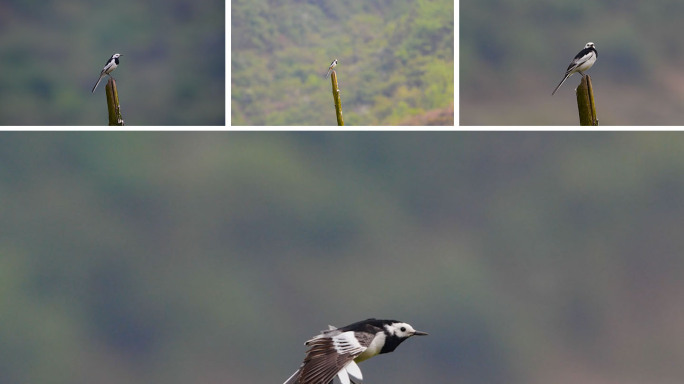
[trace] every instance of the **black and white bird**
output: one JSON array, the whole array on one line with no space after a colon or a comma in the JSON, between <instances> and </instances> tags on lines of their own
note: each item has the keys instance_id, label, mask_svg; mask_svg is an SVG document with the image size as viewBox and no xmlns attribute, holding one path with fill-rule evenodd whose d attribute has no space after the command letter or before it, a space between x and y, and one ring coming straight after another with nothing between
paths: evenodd
<instances>
[{"instance_id":1,"label":"black and white bird","mask_svg":"<svg viewBox=\"0 0 684 384\"><path fill-rule=\"evenodd\" d=\"M335 66L337 65L338 61L337 59L334 59L331 63L328 70L327 74L325 76L326 80L328 77L331 73Z\"/></svg>"},{"instance_id":2,"label":"black and white bird","mask_svg":"<svg viewBox=\"0 0 684 384\"><path fill-rule=\"evenodd\" d=\"M119 64L119 57L123 55L117 53L115 53L106 63L101 72L98 80L90 93L94 93L95 90L105 75L109 75L114 69L116 69Z\"/></svg>"},{"instance_id":3,"label":"black and white bird","mask_svg":"<svg viewBox=\"0 0 684 384\"><path fill-rule=\"evenodd\" d=\"M568 67L565 74L563 80L559 84L554 90L552 94L553 95L567 79L573 74L579 72L583 77L585 73L582 73L592 67L595 62L597 58L597 53L595 46L593 42L588 42L585 46L574 58Z\"/></svg>"},{"instance_id":4,"label":"black and white bird","mask_svg":"<svg viewBox=\"0 0 684 384\"><path fill-rule=\"evenodd\" d=\"M415 330L412 326L406 323L394 320L380 320L371 318L339 328L331 326L304 344L310 347L303 362L299 368L284 384L330 384L337 375L342 384L350 384L354 379L362 380L362 375L357 363L366 360L379 354L391 352L395 350L399 344L414 335L427 335L427 333Z\"/></svg>"}]
</instances>

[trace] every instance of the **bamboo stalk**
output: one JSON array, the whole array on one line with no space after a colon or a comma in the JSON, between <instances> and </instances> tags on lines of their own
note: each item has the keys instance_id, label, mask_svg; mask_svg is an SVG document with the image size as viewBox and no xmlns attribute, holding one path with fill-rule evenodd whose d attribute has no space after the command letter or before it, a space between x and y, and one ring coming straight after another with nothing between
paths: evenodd
<instances>
[{"instance_id":1,"label":"bamboo stalk","mask_svg":"<svg viewBox=\"0 0 684 384\"><path fill-rule=\"evenodd\" d=\"M596 109L591 79L589 75L584 75L579 86L576 88L576 94L579 116L581 126L598 126L599 124L597 117Z\"/></svg>"},{"instance_id":2,"label":"bamboo stalk","mask_svg":"<svg viewBox=\"0 0 684 384\"><path fill-rule=\"evenodd\" d=\"M334 101L338 126L344 126L344 119L343 121L341 102L340 93L336 76L336 72L334 69L331 74L332 90Z\"/></svg>"},{"instance_id":3,"label":"bamboo stalk","mask_svg":"<svg viewBox=\"0 0 684 384\"><path fill-rule=\"evenodd\" d=\"M124 126L124 121L121 113L116 83L113 77L109 76L109 79L106 85L106 95L108 110L108 118L110 126Z\"/></svg>"}]
</instances>

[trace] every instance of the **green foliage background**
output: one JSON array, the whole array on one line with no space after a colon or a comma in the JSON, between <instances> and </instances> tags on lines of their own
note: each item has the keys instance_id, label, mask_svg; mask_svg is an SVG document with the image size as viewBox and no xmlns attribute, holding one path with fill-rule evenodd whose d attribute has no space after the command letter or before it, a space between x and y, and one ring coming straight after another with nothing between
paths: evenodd
<instances>
[{"instance_id":1,"label":"green foliage background","mask_svg":"<svg viewBox=\"0 0 684 384\"><path fill-rule=\"evenodd\" d=\"M281 383L298 367L304 354L303 341L330 324L339 326L371 316L402 319L431 335L407 341L395 353L361 364L366 380L377 382L494 383L672 383L684 376L681 309L684 292L683 224L684 210L684 134L609 133L1 133L0 148L0 383Z\"/></svg>"},{"instance_id":2,"label":"green foliage background","mask_svg":"<svg viewBox=\"0 0 684 384\"><path fill-rule=\"evenodd\" d=\"M112 2L80 0L64 2L50 1L44 2L5 0L0 13L0 117L1 125L107 125L107 108L103 81L93 95L91 91L106 60L115 52L123 54L120 67L112 74L116 79L123 116L127 125L225 125L225 3L219 0L169 1L152 0L143 2L127 0Z\"/></svg>"},{"instance_id":3,"label":"green foliage background","mask_svg":"<svg viewBox=\"0 0 684 384\"><path fill-rule=\"evenodd\" d=\"M346 125L393 125L429 110L449 107L454 101L454 24L454 2L445 0L348 1L342 2L329 0L276 2L236 0L231 3L231 116L233 125L336 125L330 81L322 78L334 57L339 59L337 70L342 99L343 112Z\"/></svg>"}]
</instances>

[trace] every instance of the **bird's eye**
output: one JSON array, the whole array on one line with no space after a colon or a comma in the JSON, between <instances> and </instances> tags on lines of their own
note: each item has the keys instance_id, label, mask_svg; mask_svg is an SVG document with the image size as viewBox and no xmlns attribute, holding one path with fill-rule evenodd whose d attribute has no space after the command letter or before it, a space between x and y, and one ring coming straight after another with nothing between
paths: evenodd
<instances>
[{"instance_id":1,"label":"bird's eye","mask_svg":"<svg viewBox=\"0 0 684 384\"><path fill-rule=\"evenodd\" d=\"M406 329L405 327L401 327L400 329L403 333L404 331L405 333Z\"/></svg>"}]
</instances>

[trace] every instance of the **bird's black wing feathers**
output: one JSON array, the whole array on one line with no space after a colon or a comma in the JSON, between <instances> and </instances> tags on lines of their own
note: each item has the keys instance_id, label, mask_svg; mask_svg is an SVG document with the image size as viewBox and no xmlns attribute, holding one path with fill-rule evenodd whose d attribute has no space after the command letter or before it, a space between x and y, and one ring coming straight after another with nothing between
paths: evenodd
<instances>
[{"instance_id":1,"label":"bird's black wing feathers","mask_svg":"<svg viewBox=\"0 0 684 384\"><path fill-rule=\"evenodd\" d=\"M579 66L590 58L590 53L593 52L597 59L597 51L592 47L588 47L590 48L585 48L578 53L574 58L568 67L566 71L567 74L571 69L573 69Z\"/></svg>"},{"instance_id":2,"label":"bird's black wing feathers","mask_svg":"<svg viewBox=\"0 0 684 384\"><path fill-rule=\"evenodd\" d=\"M353 331L357 332L360 331L364 331L375 334L379 331L384 330L384 325L399 322L395 320L380 320L372 318L350 324L338 329L343 332L348 331Z\"/></svg>"},{"instance_id":3,"label":"bird's black wing feathers","mask_svg":"<svg viewBox=\"0 0 684 384\"><path fill-rule=\"evenodd\" d=\"M588 47L590 48L585 48L580 51L575 57L573 60L574 61L575 61L581 58L586 55L590 52L594 50L592 47Z\"/></svg>"}]
</instances>

